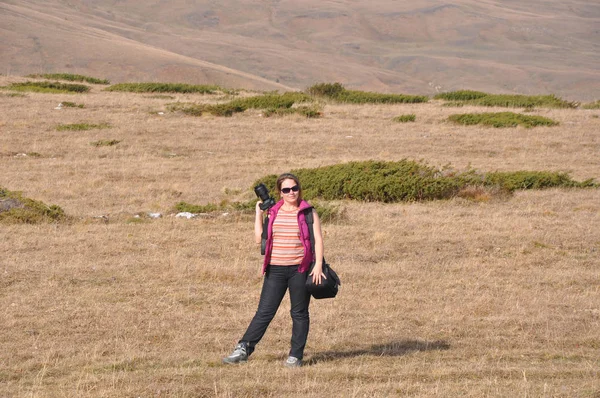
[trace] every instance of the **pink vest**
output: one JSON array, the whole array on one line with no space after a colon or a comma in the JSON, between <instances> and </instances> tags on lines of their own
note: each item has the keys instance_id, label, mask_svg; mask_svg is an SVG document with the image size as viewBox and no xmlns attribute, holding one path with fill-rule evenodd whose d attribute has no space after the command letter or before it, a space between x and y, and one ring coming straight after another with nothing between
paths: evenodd
<instances>
[{"instance_id":1,"label":"pink vest","mask_svg":"<svg viewBox=\"0 0 600 398\"><path fill-rule=\"evenodd\" d=\"M304 250L304 257L298 269L299 272L304 272L308 271L313 260L313 255L310 242L309 228L305 218L304 210L311 208L312 212L312 207L307 201L302 200L299 207L298 218L298 223L300 231L300 237ZM263 274L265 273L270 262L273 242L273 224L279 210L285 202L281 200L268 211L269 219L267 239L265 251L264 261L262 269Z\"/></svg>"}]
</instances>

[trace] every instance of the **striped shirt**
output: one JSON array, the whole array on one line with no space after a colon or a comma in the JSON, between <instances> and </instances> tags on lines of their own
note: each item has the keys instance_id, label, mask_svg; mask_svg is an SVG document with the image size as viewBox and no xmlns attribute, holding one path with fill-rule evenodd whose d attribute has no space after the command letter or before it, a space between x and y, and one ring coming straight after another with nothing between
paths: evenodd
<instances>
[{"instance_id":1,"label":"striped shirt","mask_svg":"<svg viewBox=\"0 0 600 398\"><path fill-rule=\"evenodd\" d=\"M304 256L304 249L300 237L300 231L298 223L298 209L291 211L286 211L282 208L280 208L273 223L273 242L270 263L276 265L282 265L286 266L297 265L301 263Z\"/></svg>"}]
</instances>

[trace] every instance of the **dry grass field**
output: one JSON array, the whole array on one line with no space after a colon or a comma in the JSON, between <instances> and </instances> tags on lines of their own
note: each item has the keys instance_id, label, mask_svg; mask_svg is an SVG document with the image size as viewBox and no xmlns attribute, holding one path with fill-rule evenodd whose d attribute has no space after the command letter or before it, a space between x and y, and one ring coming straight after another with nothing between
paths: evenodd
<instances>
[{"instance_id":1,"label":"dry grass field","mask_svg":"<svg viewBox=\"0 0 600 398\"><path fill-rule=\"evenodd\" d=\"M322 119L306 119L299 116L263 118L257 110L228 117L193 117L166 111L166 103L177 101L214 102L215 96L172 94L171 98L141 94L109 93L95 87L89 94L68 95L27 93L19 97L0 90L0 186L62 208L75 219L66 224L0 225L0 397L433 397L600 397L600 189L558 189L516 192L513 196L480 201L462 199L402 204L338 202L346 210L343 219L324 225L325 255L344 281L338 298L311 303L312 325L303 369L289 370L282 365L288 351L291 325L287 298L249 363L238 366L221 365L254 314L261 286L259 249L253 242L253 215L232 213L187 219L173 218L173 206L180 201L198 204L252 198L251 184L263 175L356 160L422 159L431 165L494 171L532 170L569 171L576 180L600 177L600 110L537 109L532 112L561 122L557 127L499 129L457 126L445 121L451 113L488 111L476 107L448 108L435 101L416 105L325 105ZM81 131L57 131L57 125L72 123L108 124L110 128ZM415 113L415 123L393 123L393 116ZM161 219L134 219L135 213L163 212ZM53 109L62 101L84 104L84 108ZM116 146L96 147L90 143L102 140L120 140ZM0 77L0 86L20 79Z\"/></svg>"}]
</instances>

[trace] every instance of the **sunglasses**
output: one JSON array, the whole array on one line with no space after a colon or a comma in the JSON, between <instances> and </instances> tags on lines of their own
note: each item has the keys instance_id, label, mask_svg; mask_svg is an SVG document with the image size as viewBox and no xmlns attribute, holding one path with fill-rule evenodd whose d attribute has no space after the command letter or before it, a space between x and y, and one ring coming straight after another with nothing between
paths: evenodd
<instances>
[{"instance_id":1,"label":"sunglasses","mask_svg":"<svg viewBox=\"0 0 600 398\"><path fill-rule=\"evenodd\" d=\"M292 190L293 192L297 192L299 191L299 187L300 186L296 185L290 188L282 188L281 191L284 194L289 194Z\"/></svg>"}]
</instances>

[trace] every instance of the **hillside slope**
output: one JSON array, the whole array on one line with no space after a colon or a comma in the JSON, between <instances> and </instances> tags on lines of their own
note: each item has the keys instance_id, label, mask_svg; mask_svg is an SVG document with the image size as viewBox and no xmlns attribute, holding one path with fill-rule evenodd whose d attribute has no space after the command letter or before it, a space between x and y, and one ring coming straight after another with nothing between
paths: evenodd
<instances>
[{"instance_id":1,"label":"hillside slope","mask_svg":"<svg viewBox=\"0 0 600 398\"><path fill-rule=\"evenodd\" d=\"M577 0L557 1L457 1L419 0L408 3L384 0L366 2L340 1L280 1L236 0L215 3L206 0L134 1L33 0L0 2L0 24L2 33L0 71L17 74L45 71L69 71L94 74L117 81L132 80L158 80L225 83L230 86L271 89L302 88L319 81L340 81L349 87L368 90L431 94L435 92L466 88L496 92L535 93L553 93L573 99L586 100L595 99L600 91L600 32L600 5Z\"/></svg>"}]
</instances>

